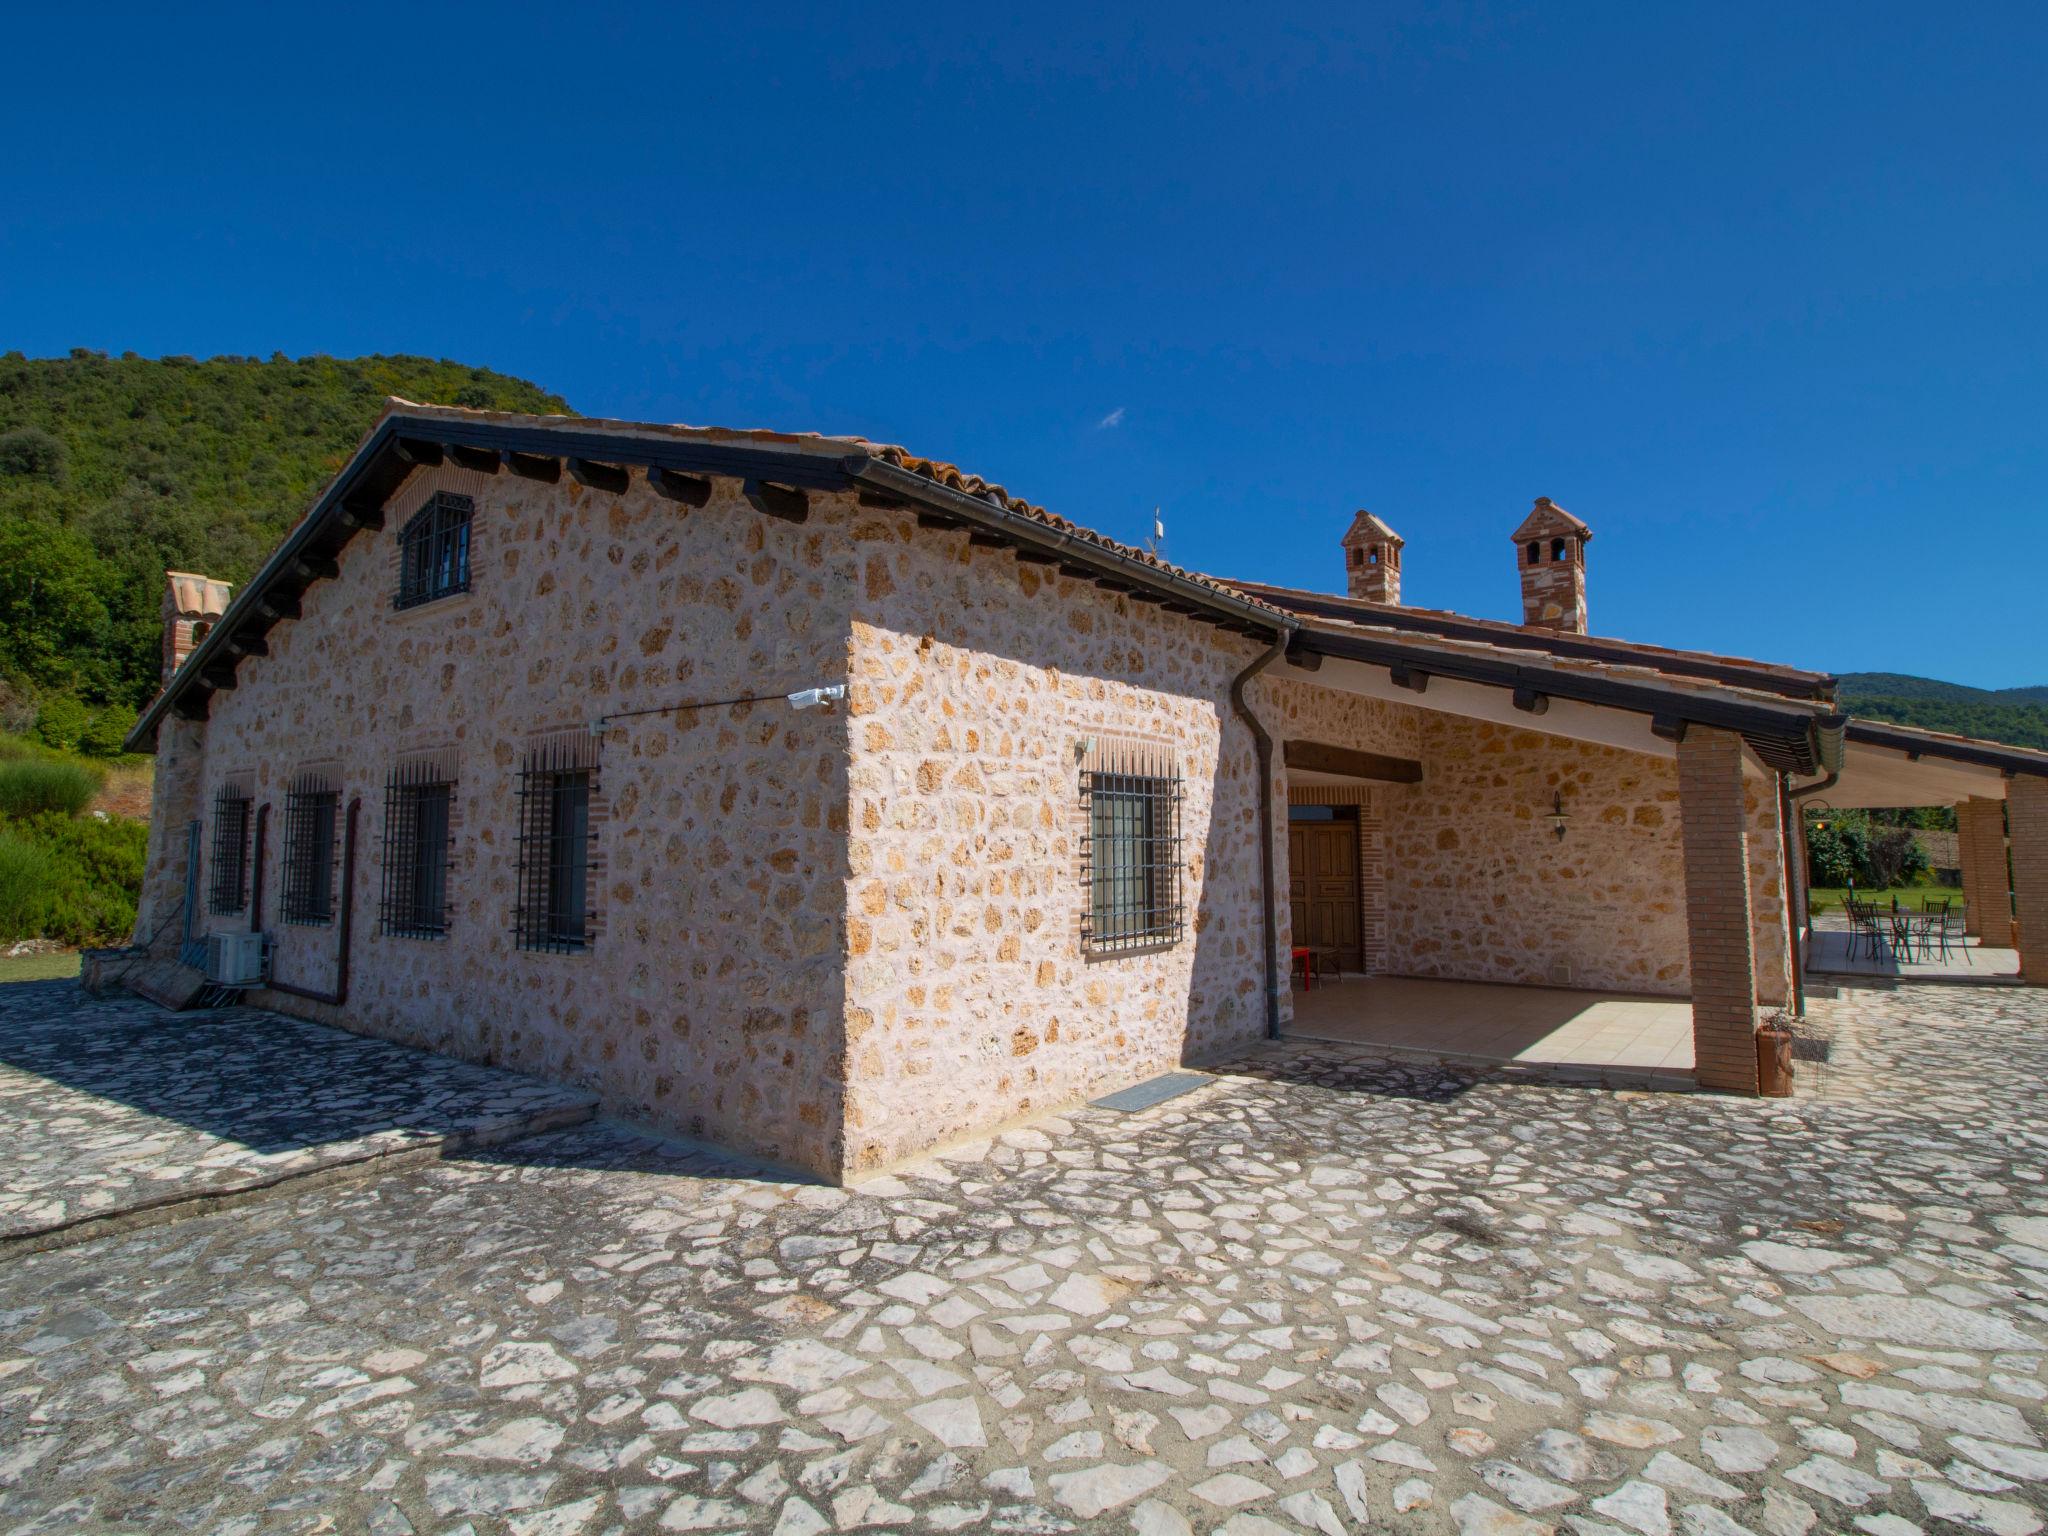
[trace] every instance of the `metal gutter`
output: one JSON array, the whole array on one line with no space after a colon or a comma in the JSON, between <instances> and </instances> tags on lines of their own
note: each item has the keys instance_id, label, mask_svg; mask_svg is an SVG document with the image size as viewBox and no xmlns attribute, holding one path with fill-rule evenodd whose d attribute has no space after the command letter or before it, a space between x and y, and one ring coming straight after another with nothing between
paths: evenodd
<instances>
[{"instance_id":1,"label":"metal gutter","mask_svg":"<svg viewBox=\"0 0 2048 1536\"><path fill-rule=\"evenodd\" d=\"M1840 717L1750 703L1584 674L1429 649L1423 646L1302 628L1294 641L1298 650L1489 686L1514 689L1740 734L1770 767L1813 772L1826 751L1822 736L1827 729L1839 727Z\"/></svg>"},{"instance_id":2,"label":"metal gutter","mask_svg":"<svg viewBox=\"0 0 2048 1536\"><path fill-rule=\"evenodd\" d=\"M1937 758L2000 770L2008 774L2025 774L2048 777L2048 755L1988 742L1954 740L1927 736L1883 723L1850 718L1847 722L1846 739L1852 743L1898 751L1912 756Z\"/></svg>"},{"instance_id":3,"label":"metal gutter","mask_svg":"<svg viewBox=\"0 0 2048 1536\"><path fill-rule=\"evenodd\" d=\"M922 475L869 456L853 456L843 461L847 475L856 482L999 533L1018 543L1170 596L1178 601L1270 634L1286 635L1299 632L1298 620L1254 600L1234 597L1205 583L1106 546L1098 540L1059 528L996 503L942 485Z\"/></svg>"},{"instance_id":4,"label":"metal gutter","mask_svg":"<svg viewBox=\"0 0 2048 1536\"><path fill-rule=\"evenodd\" d=\"M1303 594L1253 583L1248 589L1280 609L1305 616L1409 631L1610 664L1647 667L1676 676L1686 676L1821 702L1832 701L1839 681L1831 675L1788 676L1764 667L1747 667L1735 662L1557 632L1534 633L1522 627L1388 605L1368 604L1321 594Z\"/></svg>"}]
</instances>

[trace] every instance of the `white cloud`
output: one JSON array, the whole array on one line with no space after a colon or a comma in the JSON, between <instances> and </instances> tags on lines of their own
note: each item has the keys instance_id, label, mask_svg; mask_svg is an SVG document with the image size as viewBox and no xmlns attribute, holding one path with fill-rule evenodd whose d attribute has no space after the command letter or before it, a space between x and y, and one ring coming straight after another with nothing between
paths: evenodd
<instances>
[{"instance_id":1,"label":"white cloud","mask_svg":"<svg viewBox=\"0 0 2048 1536\"><path fill-rule=\"evenodd\" d=\"M1126 411L1124 407L1120 406L1112 410L1097 422L1097 430L1105 430L1114 428L1120 425L1125 417Z\"/></svg>"}]
</instances>

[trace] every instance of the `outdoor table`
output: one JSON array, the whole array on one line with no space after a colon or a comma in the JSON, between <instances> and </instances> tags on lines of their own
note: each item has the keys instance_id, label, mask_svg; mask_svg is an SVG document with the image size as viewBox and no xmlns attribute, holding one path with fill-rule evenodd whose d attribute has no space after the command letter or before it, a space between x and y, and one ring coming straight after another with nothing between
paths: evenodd
<instances>
[{"instance_id":1,"label":"outdoor table","mask_svg":"<svg viewBox=\"0 0 2048 1536\"><path fill-rule=\"evenodd\" d=\"M1943 919L1943 914L1895 910L1878 912L1879 919L1888 924L1894 946L1906 961L1926 958L1931 937Z\"/></svg>"}]
</instances>

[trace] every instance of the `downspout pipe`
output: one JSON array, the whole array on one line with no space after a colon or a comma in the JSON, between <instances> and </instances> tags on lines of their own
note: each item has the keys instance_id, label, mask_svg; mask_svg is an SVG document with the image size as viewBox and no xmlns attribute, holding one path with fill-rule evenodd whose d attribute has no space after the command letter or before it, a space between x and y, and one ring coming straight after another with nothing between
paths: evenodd
<instances>
[{"instance_id":1,"label":"downspout pipe","mask_svg":"<svg viewBox=\"0 0 2048 1536\"><path fill-rule=\"evenodd\" d=\"M1232 709L1253 735L1258 773L1257 802L1267 1039L1280 1038L1280 987L1271 784L1274 743L1245 699L1245 685L1283 656L1295 629L1290 627L1280 629L1271 645L1233 678L1229 691Z\"/></svg>"},{"instance_id":2,"label":"downspout pipe","mask_svg":"<svg viewBox=\"0 0 2048 1536\"><path fill-rule=\"evenodd\" d=\"M330 991L320 991L270 979L264 985L264 989L326 1005L343 1006L348 999L353 902L355 879L357 828L360 801L359 797L350 801L346 814L343 849L343 878L336 941L335 987Z\"/></svg>"},{"instance_id":3,"label":"downspout pipe","mask_svg":"<svg viewBox=\"0 0 2048 1536\"><path fill-rule=\"evenodd\" d=\"M1799 800L1827 791L1838 782L1841 770L1838 766L1813 783L1794 789L1787 774L1778 774L1783 849L1786 915L1792 955L1793 1012L1795 1017L1805 1017L1804 954L1798 940L1800 918L1793 908L1793 894L1798 889L1797 860L1804 845L1803 826L1799 819Z\"/></svg>"}]
</instances>

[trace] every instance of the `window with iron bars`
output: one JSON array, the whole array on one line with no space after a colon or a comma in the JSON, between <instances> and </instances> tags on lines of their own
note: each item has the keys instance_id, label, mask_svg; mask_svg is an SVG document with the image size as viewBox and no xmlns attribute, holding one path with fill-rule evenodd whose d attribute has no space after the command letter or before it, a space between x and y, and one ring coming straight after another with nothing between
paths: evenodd
<instances>
[{"instance_id":1,"label":"window with iron bars","mask_svg":"<svg viewBox=\"0 0 2048 1536\"><path fill-rule=\"evenodd\" d=\"M444 938L448 928L447 886L452 847L450 832L454 790L445 765L437 761L417 761L396 766L386 784L380 924L382 934L421 938Z\"/></svg>"},{"instance_id":2,"label":"window with iron bars","mask_svg":"<svg viewBox=\"0 0 2048 1536\"><path fill-rule=\"evenodd\" d=\"M214 913L239 912L245 903L247 887L250 800L245 790L236 785L224 785L217 792L214 809L209 908Z\"/></svg>"},{"instance_id":3,"label":"window with iron bars","mask_svg":"<svg viewBox=\"0 0 2048 1536\"><path fill-rule=\"evenodd\" d=\"M591 941L587 891L593 833L590 814L596 776L596 741L587 735L558 738L535 746L528 754L519 780L518 904L515 910L515 941L520 949L562 953L584 950Z\"/></svg>"},{"instance_id":4,"label":"window with iron bars","mask_svg":"<svg viewBox=\"0 0 2048 1536\"><path fill-rule=\"evenodd\" d=\"M470 582L470 536L474 505L470 497L438 491L403 528L400 544L400 584L395 606L401 610L469 590Z\"/></svg>"},{"instance_id":5,"label":"window with iron bars","mask_svg":"<svg viewBox=\"0 0 2048 1536\"><path fill-rule=\"evenodd\" d=\"M1182 782L1177 774L1133 771L1140 766L1153 767L1136 756L1120 764L1112 752L1107 763L1083 772L1081 783L1086 826L1082 842L1082 875L1088 898L1081 935L1084 949L1097 953L1170 946L1184 935L1181 881L1181 818Z\"/></svg>"},{"instance_id":6,"label":"window with iron bars","mask_svg":"<svg viewBox=\"0 0 2048 1536\"><path fill-rule=\"evenodd\" d=\"M303 776L286 799L286 835L282 913L285 922L295 924L326 924L334 915L333 877L339 792L335 786L320 776Z\"/></svg>"}]
</instances>

